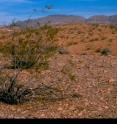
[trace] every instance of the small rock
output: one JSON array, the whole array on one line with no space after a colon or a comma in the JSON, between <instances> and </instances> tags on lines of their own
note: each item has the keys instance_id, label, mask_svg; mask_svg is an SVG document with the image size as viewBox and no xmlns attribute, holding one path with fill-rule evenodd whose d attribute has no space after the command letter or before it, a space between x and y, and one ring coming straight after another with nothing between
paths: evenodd
<instances>
[{"instance_id":1,"label":"small rock","mask_svg":"<svg viewBox=\"0 0 117 124\"><path fill-rule=\"evenodd\" d=\"M62 111L63 109L64 108L60 107L59 106L58 111Z\"/></svg>"},{"instance_id":2,"label":"small rock","mask_svg":"<svg viewBox=\"0 0 117 124\"><path fill-rule=\"evenodd\" d=\"M112 83L116 81L115 79L111 78L110 80L109 78L109 83Z\"/></svg>"},{"instance_id":3,"label":"small rock","mask_svg":"<svg viewBox=\"0 0 117 124\"><path fill-rule=\"evenodd\" d=\"M63 48L59 48L58 50L59 54L68 54L68 51L67 50Z\"/></svg>"}]
</instances>

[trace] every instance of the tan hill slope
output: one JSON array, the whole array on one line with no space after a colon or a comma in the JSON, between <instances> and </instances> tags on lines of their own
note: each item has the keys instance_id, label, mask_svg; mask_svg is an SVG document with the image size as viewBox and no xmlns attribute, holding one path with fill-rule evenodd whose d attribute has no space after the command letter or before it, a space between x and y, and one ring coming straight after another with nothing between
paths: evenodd
<instances>
[{"instance_id":1,"label":"tan hill slope","mask_svg":"<svg viewBox=\"0 0 117 124\"><path fill-rule=\"evenodd\" d=\"M58 37L59 44L60 44L66 47L70 52L70 53L77 54L97 54L99 51L99 49L108 49L110 50L112 55L117 55L117 50L116 48L117 44L116 40L117 36L117 26L108 25L94 24L89 24L79 23L81 24L69 25L61 26L60 30L62 30L58 33Z\"/></svg>"}]
</instances>

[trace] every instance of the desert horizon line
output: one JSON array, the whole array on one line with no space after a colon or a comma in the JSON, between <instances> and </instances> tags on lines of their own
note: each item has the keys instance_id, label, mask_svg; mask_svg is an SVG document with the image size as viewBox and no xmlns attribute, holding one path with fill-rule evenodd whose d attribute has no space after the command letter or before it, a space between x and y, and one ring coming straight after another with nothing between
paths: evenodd
<instances>
[{"instance_id":1,"label":"desert horizon line","mask_svg":"<svg viewBox=\"0 0 117 124\"><path fill-rule=\"evenodd\" d=\"M7 24L0 24L0 26L4 26L12 24L13 21L15 20L15 22L21 22L26 21L30 19L31 20L35 20L44 18L48 17L57 16L66 16L66 17L70 16L77 17L81 17L87 20L88 19L89 19L96 16L98 17L99 16L103 16L107 17L116 16L117 14L117 13L115 14L107 14L109 15L103 14L96 14L89 16L80 15L68 14L53 14L44 16L34 17L29 18L27 17L26 19L13 19L12 21Z\"/></svg>"}]
</instances>

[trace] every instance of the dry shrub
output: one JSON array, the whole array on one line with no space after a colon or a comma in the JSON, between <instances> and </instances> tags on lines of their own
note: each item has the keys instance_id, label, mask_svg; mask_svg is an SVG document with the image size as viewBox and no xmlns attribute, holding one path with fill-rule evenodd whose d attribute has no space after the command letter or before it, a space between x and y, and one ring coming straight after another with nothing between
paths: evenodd
<instances>
[{"instance_id":1,"label":"dry shrub","mask_svg":"<svg viewBox=\"0 0 117 124\"><path fill-rule=\"evenodd\" d=\"M11 77L7 80L7 78L3 83L3 84L0 89L0 101L8 104L16 104L23 103L29 100L29 99L32 94L32 93L31 89L25 87L21 85L18 85L17 82L17 77L18 75Z\"/></svg>"}]
</instances>

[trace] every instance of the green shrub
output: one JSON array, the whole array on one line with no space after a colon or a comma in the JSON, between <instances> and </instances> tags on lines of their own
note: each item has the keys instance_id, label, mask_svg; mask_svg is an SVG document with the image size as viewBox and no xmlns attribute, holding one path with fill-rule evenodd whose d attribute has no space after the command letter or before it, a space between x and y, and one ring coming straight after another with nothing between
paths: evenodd
<instances>
[{"instance_id":1,"label":"green shrub","mask_svg":"<svg viewBox=\"0 0 117 124\"><path fill-rule=\"evenodd\" d=\"M46 68L47 66L48 65L47 62L49 57L56 53L57 49L57 46L54 39L56 34L57 34L58 31L59 30L50 26L44 25L46 26L43 26L38 29L32 29L30 28L24 29L18 32L14 32L10 42L9 42L3 46L0 50L0 52L1 52L9 56L10 54L11 62L11 66L10 68L14 69L23 68L21 69L26 69L34 67L41 67ZM45 65L46 67L44 67Z\"/></svg>"},{"instance_id":2,"label":"green shrub","mask_svg":"<svg viewBox=\"0 0 117 124\"><path fill-rule=\"evenodd\" d=\"M103 49L99 49L95 52L98 52L102 55L106 56L112 53L111 52L108 48L101 48Z\"/></svg>"},{"instance_id":3,"label":"green shrub","mask_svg":"<svg viewBox=\"0 0 117 124\"><path fill-rule=\"evenodd\" d=\"M110 25L110 27L113 31L117 31L117 25Z\"/></svg>"},{"instance_id":4,"label":"green shrub","mask_svg":"<svg viewBox=\"0 0 117 124\"><path fill-rule=\"evenodd\" d=\"M47 39L50 41L54 40L55 37L59 30L58 29L58 28L53 27L49 25L45 25L41 27L40 30L44 31L42 30L46 31L47 35Z\"/></svg>"},{"instance_id":5,"label":"green shrub","mask_svg":"<svg viewBox=\"0 0 117 124\"><path fill-rule=\"evenodd\" d=\"M19 42L19 45L13 45L10 50L10 53L12 61L11 64L12 64L11 67L12 68L14 69L17 68L27 69L32 67L37 63L39 59L39 55L37 54L38 52L37 48L31 44L28 43L24 44L20 44Z\"/></svg>"}]
</instances>

